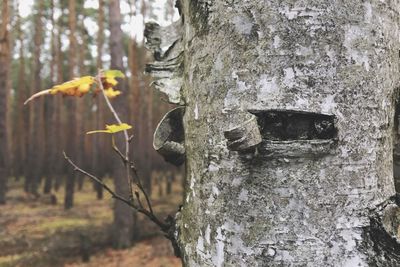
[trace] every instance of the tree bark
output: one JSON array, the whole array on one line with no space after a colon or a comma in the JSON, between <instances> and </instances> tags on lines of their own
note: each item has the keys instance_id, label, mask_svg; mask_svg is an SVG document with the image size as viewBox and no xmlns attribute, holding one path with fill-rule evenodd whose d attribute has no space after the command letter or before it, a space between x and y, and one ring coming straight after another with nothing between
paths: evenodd
<instances>
[{"instance_id":1,"label":"tree bark","mask_svg":"<svg viewBox=\"0 0 400 267\"><path fill-rule=\"evenodd\" d=\"M187 160L187 179L184 205L178 217L179 237L185 266L400 266L399 246L390 225L399 225L392 220L398 210L388 199L395 194L392 170L392 149L394 126L394 106L399 84L399 1L293 1L289 0L257 1L204 1L185 0L181 2L184 25L184 79L181 95L186 108L184 120Z\"/></svg>"},{"instance_id":2,"label":"tree bark","mask_svg":"<svg viewBox=\"0 0 400 267\"><path fill-rule=\"evenodd\" d=\"M43 162L43 157L45 148L44 133L44 98L38 100L34 105L30 102L29 109L29 131L28 154L28 159L26 173L26 183L25 187L29 193L33 194L36 198L38 195L38 187L41 180L44 167ZM30 87L30 96L42 89L41 75L42 65L40 56L42 51L43 37L43 29L42 31L43 23L42 21L44 5L44 0L37 0L35 3L36 11L34 15L34 39L33 68L32 83Z\"/></svg>"},{"instance_id":3,"label":"tree bark","mask_svg":"<svg viewBox=\"0 0 400 267\"><path fill-rule=\"evenodd\" d=\"M24 175L25 173L27 158L27 143L28 137L26 131L28 128L29 115L25 111L23 104L27 97L27 87L26 78L25 61L25 57L24 48L25 50L24 36L22 30L22 20L18 10L20 3L18 3L16 9L16 13L17 17L16 24L17 39L19 44L19 54L18 71L17 94L16 101L17 105L15 117L16 122L15 125L15 134L16 138L15 142L16 146L15 148L16 154L15 158L19 160L14 162L15 174L17 178Z\"/></svg>"},{"instance_id":4,"label":"tree bark","mask_svg":"<svg viewBox=\"0 0 400 267\"><path fill-rule=\"evenodd\" d=\"M69 0L68 3L68 21L70 33L69 34L69 78L72 79L77 75L78 64L77 57L77 53L76 26L76 22L77 18L76 13L76 0ZM68 134L67 149L68 154L78 157L81 152L77 150L81 147L79 147L79 143L77 137L77 130L80 124L77 119L80 114L76 114L79 110L75 99L67 99L69 128ZM75 185L76 178L78 174L71 168L69 168L65 186L65 191L64 208L67 210L73 208ZM81 164L80 155L77 161Z\"/></svg>"},{"instance_id":5,"label":"tree bark","mask_svg":"<svg viewBox=\"0 0 400 267\"><path fill-rule=\"evenodd\" d=\"M132 245L133 237L133 229L134 225L133 216L133 212L130 207L120 201L115 201L114 206L114 220L112 228L112 242L115 248L124 248ZM120 2L119 0L109 0L109 7L110 39L111 69L118 69L124 72L123 55L123 49L121 23ZM113 171L112 171L116 193L126 198L129 198L129 188L125 171L125 169L119 157L116 154L113 158ZM126 98L122 96L117 98L113 102L115 108L122 121L126 121L126 114L123 113L128 109ZM116 136L116 142L119 147L124 148L124 142L122 134ZM118 88L125 94L127 94L124 81L122 81L118 84Z\"/></svg>"},{"instance_id":6,"label":"tree bark","mask_svg":"<svg viewBox=\"0 0 400 267\"><path fill-rule=\"evenodd\" d=\"M8 89L7 83L9 78L8 74L9 62L9 52L10 54L9 45L9 32L8 28L9 18L9 3L7 0L2 2L1 8L0 41L0 204L5 204L6 200L7 172L7 161L8 157L7 144L7 130L6 126L7 106L7 98L8 94L6 90Z\"/></svg>"},{"instance_id":7,"label":"tree bark","mask_svg":"<svg viewBox=\"0 0 400 267\"><path fill-rule=\"evenodd\" d=\"M47 147L46 149L48 157L47 156L46 162L47 166L46 167L47 170L46 175L44 182L43 193L46 194L50 194L53 186L54 176L57 173L55 168L57 160L57 140L60 138L57 134L59 129L58 112L59 108L57 107L58 97L56 97L48 102L48 107L47 118L51 123L52 127L46 127L46 137L47 141L46 143ZM55 9L54 0L50 0L50 11L49 9L50 22L52 26L51 32L50 43L50 52L51 56L50 65L50 87L53 86L56 79L56 69L57 65L56 58L56 35L55 31L56 27L54 17L54 11Z\"/></svg>"},{"instance_id":8,"label":"tree bark","mask_svg":"<svg viewBox=\"0 0 400 267\"><path fill-rule=\"evenodd\" d=\"M99 7L98 10L98 18L97 22L99 29L97 35L97 62L96 64L98 69L102 69L103 65L102 59L104 43L104 0L98 0ZM105 162L103 153L98 153L103 150L101 150L101 145L104 144L104 136L94 135L93 138L93 153L92 157L93 161L93 168L99 171L101 180L105 172L104 167ZM101 129L104 125L104 110L103 99L99 97L95 99L97 110L95 117L95 129ZM103 187L98 183L94 183L94 187L96 192L97 199L103 199Z\"/></svg>"}]
</instances>

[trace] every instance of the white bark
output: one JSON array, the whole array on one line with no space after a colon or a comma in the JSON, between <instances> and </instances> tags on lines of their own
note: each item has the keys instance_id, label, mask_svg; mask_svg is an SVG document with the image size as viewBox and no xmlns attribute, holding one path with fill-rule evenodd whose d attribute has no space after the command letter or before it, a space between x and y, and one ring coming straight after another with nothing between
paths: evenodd
<instances>
[{"instance_id":1,"label":"white bark","mask_svg":"<svg viewBox=\"0 0 400 267\"><path fill-rule=\"evenodd\" d=\"M394 119L394 105L399 83L399 1L368 0L362 1L274 0L270 1L242 0L185 0L181 2L184 25L184 76L181 100L186 106L184 121L187 162L187 185L184 205L178 217L179 241L186 266L400 266L398 244L394 238L397 225L393 220L398 209L394 204L382 205L395 193L392 170L392 151ZM251 146L238 152L229 150L224 132L246 122L251 112L257 115L263 140L256 150ZM258 137L255 133L236 137L246 143L248 138Z\"/></svg>"}]
</instances>

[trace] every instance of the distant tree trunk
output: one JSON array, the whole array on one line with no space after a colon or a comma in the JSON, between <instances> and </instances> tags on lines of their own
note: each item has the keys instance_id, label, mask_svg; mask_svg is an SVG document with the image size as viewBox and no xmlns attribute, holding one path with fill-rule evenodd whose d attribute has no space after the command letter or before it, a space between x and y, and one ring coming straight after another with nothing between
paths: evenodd
<instances>
[{"instance_id":1,"label":"distant tree trunk","mask_svg":"<svg viewBox=\"0 0 400 267\"><path fill-rule=\"evenodd\" d=\"M54 119L56 122L55 136L57 137L57 147L63 148L66 147L66 139L67 137L65 133L66 131L61 129L67 129L69 128L66 122L64 109L65 107L65 103L62 98L62 96L54 96L55 105L57 109L56 110L56 115ZM60 9L61 15L56 24L57 24L56 46L55 53L56 79L56 83L60 84L64 81L63 72L63 57L61 35L64 28L61 21L63 17L64 13L64 9L63 9L60 1L57 1L57 5ZM56 178L54 182L54 190L58 191L58 190L62 183L65 176L65 164L62 158L61 150L56 150L58 151L54 151L55 161L55 170Z\"/></svg>"},{"instance_id":2,"label":"distant tree trunk","mask_svg":"<svg viewBox=\"0 0 400 267\"><path fill-rule=\"evenodd\" d=\"M22 20L19 13L19 9L20 1L16 8L17 19L16 24L16 29L19 46L18 78L17 83L17 91L15 115L16 124L15 125L15 149L16 153L15 158L19 160L14 161L15 174L17 177L24 176L27 163L27 146L28 144L26 130L28 127L29 114L25 110L23 104L27 97L27 85L26 80L25 59L25 55L24 51L25 47L24 39L24 35L22 31Z\"/></svg>"},{"instance_id":3,"label":"distant tree trunk","mask_svg":"<svg viewBox=\"0 0 400 267\"><path fill-rule=\"evenodd\" d=\"M30 114L29 125L29 135L28 160L27 175L26 173L27 184L26 189L33 195L38 196L38 188L43 171L43 156L45 152L44 142L44 101L41 97L34 105L30 102L29 116ZM36 12L34 15L34 42L33 65L33 81L30 87L30 95L31 95L42 89L41 76L42 65L40 57L41 53L41 48L43 41L43 34L42 30L43 26L42 20L43 16L44 0L37 0L35 3Z\"/></svg>"},{"instance_id":4,"label":"distant tree trunk","mask_svg":"<svg viewBox=\"0 0 400 267\"><path fill-rule=\"evenodd\" d=\"M112 233L113 245L117 248L122 248L130 246L132 244L133 236L133 228L134 224L133 215L133 211L125 204L119 201L115 201L114 206L114 219ZM121 25L120 0L109 0L109 7L110 39L111 69L115 69L124 70L123 61L123 43ZM126 178L125 169L119 157L116 154L113 158L113 174L115 189L116 193L129 199L129 189ZM123 96L114 100L114 106L121 117L121 121L126 121L127 99ZM122 148L124 147L123 137L121 134L116 136L116 142L118 146ZM127 94L124 80L120 82L119 88L125 94Z\"/></svg>"},{"instance_id":5,"label":"distant tree trunk","mask_svg":"<svg viewBox=\"0 0 400 267\"><path fill-rule=\"evenodd\" d=\"M82 138L82 134L85 133L85 123L88 119L91 113L89 105L85 104L90 99L84 98L80 98L76 100L77 109L75 113L76 129L76 134L75 134L77 142L77 155L76 160L80 162L81 166L84 166L87 170L89 166L88 161L89 156L87 138ZM79 60L78 64L79 68L78 72L82 75L86 75L88 70L85 65L85 61L87 53L88 47L88 33L85 29L84 23L83 23L86 17L82 11L79 17L78 32L80 37L80 41L78 45L77 44L78 50L77 56ZM84 181L84 177L81 175L77 175L77 187L80 192L83 187ZM83 2L81 2L78 10L83 10Z\"/></svg>"},{"instance_id":6,"label":"distant tree trunk","mask_svg":"<svg viewBox=\"0 0 400 267\"><path fill-rule=\"evenodd\" d=\"M77 61L77 42L75 34L76 34L76 0L70 0L68 3L68 9L69 13L68 17L69 27L70 32L69 35L69 44L70 42L69 51L69 78L72 79L77 75L78 62ZM69 130L67 148L68 146L67 152L74 157L78 157L81 152L78 152L79 145L77 138L77 127L80 125L77 121L78 116L82 116L82 114L77 114L77 106L76 99L68 99L68 113L69 123L68 128ZM74 195L76 175L77 175L73 168L68 168L68 174L66 179L65 192L64 209L71 209L73 206ZM81 161L78 158L77 161L80 165Z\"/></svg>"},{"instance_id":7,"label":"distant tree trunk","mask_svg":"<svg viewBox=\"0 0 400 267\"><path fill-rule=\"evenodd\" d=\"M172 171L170 171L166 173L166 194L169 195L172 193L172 186L175 179L174 174L174 172Z\"/></svg>"},{"instance_id":8,"label":"distant tree trunk","mask_svg":"<svg viewBox=\"0 0 400 267\"><path fill-rule=\"evenodd\" d=\"M58 112L57 102L58 98L49 99L48 119L51 123L52 127L46 127L47 132L46 135L47 143L46 141L47 147L46 151L48 156L46 160L47 165L46 169L47 169L44 185L43 192L45 194L49 194L52 188L54 177L56 174L56 167L55 169L57 158L57 132L59 131L58 118ZM50 62L50 86L52 86L56 79L56 66L57 68L56 59L56 37L55 35L56 27L54 19L54 0L50 0L50 22L52 26L50 44L51 61Z\"/></svg>"},{"instance_id":9,"label":"distant tree trunk","mask_svg":"<svg viewBox=\"0 0 400 267\"><path fill-rule=\"evenodd\" d=\"M130 97L129 106L131 107L130 112L130 121L131 125L139 125L140 117L140 105L141 107L140 99L141 95L140 90L140 80L139 78L140 72L138 64L139 64L137 46L136 41L130 38L129 47L129 56L128 60L130 69L131 76L130 81ZM139 131L140 127L133 127L133 134L137 137L133 139L133 143L132 156L136 163L139 159L141 153L138 153L139 149L140 141L138 137L139 135Z\"/></svg>"},{"instance_id":10,"label":"distant tree trunk","mask_svg":"<svg viewBox=\"0 0 400 267\"><path fill-rule=\"evenodd\" d=\"M98 12L98 19L97 48L97 68L101 70L103 66L102 59L104 43L104 0L98 0L99 7ZM102 179L104 174L104 168L103 164L105 164L104 157L104 153L100 153L101 149L101 146L104 142L104 137L100 135L93 135L93 146L92 157L93 161L92 164L94 169L100 173L99 178ZM96 97L96 103L97 111L95 117L95 129L101 129L104 125L104 108L103 99L100 97ZM103 199L103 187L98 183L94 183L97 199Z\"/></svg>"},{"instance_id":11,"label":"distant tree trunk","mask_svg":"<svg viewBox=\"0 0 400 267\"><path fill-rule=\"evenodd\" d=\"M0 39L0 204L5 204L6 200L5 195L6 195L7 177L7 163L8 156L7 145L6 119L7 109L6 111L7 103L7 95L8 95L6 90L9 77L8 75L9 71L9 52L10 54L9 45L9 32L8 28L9 18L9 3L7 0L3 0L1 8L1 12Z\"/></svg>"},{"instance_id":12,"label":"distant tree trunk","mask_svg":"<svg viewBox=\"0 0 400 267\"><path fill-rule=\"evenodd\" d=\"M9 50L7 62L8 62L8 77L5 90L7 94L6 111L6 118L7 144L8 158L7 162L8 176L15 176L15 171L13 162L16 160L14 150L16 144L13 137L14 133L13 125L15 124L15 120L13 118L13 104L15 101L15 94L10 92L13 85L13 82L11 73L12 63L14 52L15 37L13 33L14 31L9 30L8 45L8 50ZM15 26L15 13L16 9L14 7L15 3L10 0L8 10L9 24L12 30Z\"/></svg>"},{"instance_id":13,"label":"distant tree trunk","mask_svg":"<svg viewBox=\"0 0 400 267\"><path fill-rule=\"evenodd\" d=\"M145 168L146 173L145 174L144 186L148 194L151 195L152 191L152 162L154 153L152 143L152 133L154 132L153 123L153 90L151 87L147 87L145 106L146 110L147 118L145 125L142 126L146 127L146 139L142 141L146 143L146 147L144 151L145 155L146 155L145 162L146 167Z\"/></svg>"}]
</instances>

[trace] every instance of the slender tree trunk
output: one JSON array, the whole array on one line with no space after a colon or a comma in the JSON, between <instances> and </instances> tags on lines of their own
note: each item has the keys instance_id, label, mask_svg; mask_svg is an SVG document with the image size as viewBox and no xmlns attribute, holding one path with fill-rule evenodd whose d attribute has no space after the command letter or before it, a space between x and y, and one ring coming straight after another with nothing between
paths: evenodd
<instances>
[{"instance_id":1,"label":"slender tree trunk","mask_svg":"<svg viewBox=\"0 0 400 267\"><path fill-rule=\"evenodd\" d=\"M119 201L115 201L114 206L114 218L112 234L113 244L115 247L120 248L128 247L132 244L133 236L133 229L134 223L132 210L125 204ZM123 57L122 34L121 25L120 0L109 0L109 7L110 39L111 69L115 69L124 70L123 61ZM116 154L113 158L113 174L115 189L116 193L129 198L129 189L126 176L125 169L119 157ZM126 117L127 102L125 97L120 97L114 100L114 105L122 121L126 121ZM119 147L124 147L123 136L119 134L116 138L116 142ZM125 84L123 81L119 85L119 89L122 89L123 93L127 95Z\"/></svg>"},{"instance_id":2,"label":"slender tree trunk","mask_svg":"<svg viewBox=\"0 0 400 267\"><path fill-rule=\"evenodd\" d=\"M60 20L63 18L64 12L60 1L57 1L57 6L59 6L61 13L60 17L57 24L57 28L55 57L56 75L56 83L60 84L64 81L63 72L63 57L61 37L63 30L62 24ZM57 138L57 146L61 148L65 147L66 145L65 139L67 138L63 129L68 129L68 125L64 122L66 121L64 109L65 107L65 102L63 101L61 96L54 96L55 105L57 109L55 118L56 122L57 129L55 129ZM54 166L55 170L56 178L54 182L54 189L57 191L61 185L65 174L65 164L62 159L62 155L59 150L54 152L56 161Z\"/></svg>"},{"instance_id":3,"label":"slender tree trunk","mask_svg":"<svg viewBox=\"0 0 400 267\"><path fill-rule=\"evenodd\" d=\"M87 170L88 164L86 159L88 159L87 139L82 138L82 134L85 133L85 123L90 113L87 109L88 105L85 105L86 98L81 98L76 100L77 109L75 113L76 129L76 133L75 133L77 145L76 151L77 151L77 159ZM77 46L78 50L77 56L79 60L78 67L79 65L79 73L83 75L87 74L87 69L85 65L85 58L87 51L87 43L88 45L87 35L83 21L85 20L85 15L81 14L82 17L79 20L78 28L79 28L78 32L80 36L80 42ZM84 179L83 175L77 175L77 187L80 192L83 187ZM79 10L83 10L83 3L79 8Z\"/></svg>"},{"instance_id":4,"label":"slender tree trunk","mask_svg":"<svg viewBox=\"0 0 400 267\"><path fill-rule=\"evenodd\" d=\"M15 170L13 162L15 161L15 142L13 137L14 133L13 127L15 120L12 119L13 113L13 104L15 101L15 95L11 93L12 84L11 71L12 62L14 51L15 37L12 31L9 30L8 43L9 41L8 48L9 52L7 61L8 65L7 68L8 72L7 76L8 78L6 82L6 100L6 124L7 143L8 165L7 167L8 171L8 176L15 176ZM10 0L8 10L9 16L9 27L14 28L15 26L15 13L16 9L14 7L15 3Z\"/></svg>"},{"instance_id":5,"label":"slender tree trunk","mask_svg":"<svg viewBox=\"0 0 400 267\"><path fill-rule=\"evenodd\" d=\"M78 63L77 60L77 42L75 34L76 34L76 18L77 20L76 11L76 0L70 0L68 3L69 17L69 31L70 29L69 38L70 45L69 50L69 73L70 79L73 79L77 74ZM80 125L77 121L77 116L80 116L82 114L76 115L77 111L78 113L76 99L68 99L68 109L69 127L68 142L67 147L68 145L67 153L76 157L82 152L78 152L77 127ZM73 206L74 189L76 177L76 172L71 168L69 168L65 188L65 192L64 209L71 209ZM77 162L81 162L78 158Z\"/></svg>"},{"instance_id":6,"label":"slender tree trunk","mask_svg":"<svg viewBox=\"0 0 400 267\"><path fill-rule=\"evenodd\" d=\"M58 125L58 115L57 98L54 98L49 101L48 119L51 123L52 127L46 127L47 133L46 132L47 145L47 149L46 149L48 157L46 160L47 164L47 171L44 183L43 193L49 194L51 191L56 170L55 168L57 159L57 139ZM54 84L56 76L56 66L57 68L56 59L56 38L55 31L56 27L54 19L54 0L50 0L50 22L52 25L50 44L51 61L50 62L50 87Z\"/></svg>"},{"instance_id":7,"label":"slender tree trunk","mask_svg":"<svg viewBox=\"0 0 400 267\"><path fill-rule=\"evenodd\" d=\"M97 47L97 68L101 70L103 66L102 59L104 44L104 0L98 0L99 7L98 16L98 24ZM105 171L103 165L105 164L104 157L104 153L100 153L101 149L101 145L104 144L104 136L99 135L95 135L93 138L93 149L92 154L93 163L92 161L93 168L97 170L100 174L101 179L104 175ZM96 103L97 111L95 117L95 129L101 129L104 125L104 107L103 100L100 96L96 99ZM103 187L98 183L94 183L97 199L103 199Z\"/></svg>"},{"instance_id":8,"label":"slender tree trunk","mask_svg":"<svg viewBox=\"0 0 400 267\"><path fill-rule=\"evenodd\" d=\"M15 135L15 142L16 146L15 149L16 153L15 158L19 159L14 162L17 177L24 175L27 164L27 151L28 137L26 133L26 129L28 129L29 114L26 111L23 105L24 102L27 98L27 87L26 78L25 61L25 57L24 48L25 50L24 36L22 30L22 25L21 18L18 11L20 3L19 1L16 9L17 17L16 27L18 43L19 43L19 63L17 87L17 104L15 117L16 122Z\"/></svg>"},{"instance_id":9,"label":"slender tree trunk","mask_svg":"<svg viewBox=\"0 0 400 267\"><path fill-rule=\"evenodd\" d=\"M187 177L185 201L178 218L179 238L185 266L400 266L400 246L396 238L399 222L395 220L400 210L395 204L392 168L392 149L394 126L394 103L398 96L400 61L399 17L400 3L396 1L298 1L284 0L262 1L182 0L181 4L184 17L184 67L182 101L185 106L184 122L187 162Z\"/></svg>"},{"instance_id":10,"label":"slender tree trunk","mask_svg":"<svg viewBox=\"0 0 400 267\"><path fill-rule=\"evenodd\" d=\"M26 177L27 181L26 190L36 196L38 195L38 188L43 171L43 157L45 148L44 145L44 100L39 98L34 105L30 103L29 135L28 156L28 165ZM39 0L34 3L37 10L34 16L34 43L33 66L33 79L32 84L30 87L30 95L31 95L42 89L41 76L41 72L42 66L40 57L41 53L41 48L43 41L43 34L42 29L43 25L42 21L44 4L44 0Z\"/></svg>"},{"instance_id":11,"label":"slender tree trunk","mask_svg":"<svg viewBox=\"0 0 400 267\"><path fill-rule=\"evenodd\" d=\"M6 195L7 177L7 161L8 157L7 144L6 119L7 109L6 111L7 103L7 83L9 78L8 74L9 62L8 63L10 50L9 49L9 32L8 28L9 18L9 3L7 0L2 2L1 8L0 31L0 204L5 204L6 200L5 195Z\"/></svg>"}]
</instances>

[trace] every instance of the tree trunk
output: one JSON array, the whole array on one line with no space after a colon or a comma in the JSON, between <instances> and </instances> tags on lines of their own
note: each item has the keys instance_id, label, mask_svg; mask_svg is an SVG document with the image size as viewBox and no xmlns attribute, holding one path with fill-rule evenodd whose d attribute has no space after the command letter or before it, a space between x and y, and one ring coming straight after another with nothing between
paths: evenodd
<instances>
[{"instance_id":1,"label":"tree trunk","mask_svg":"<svg viewBox=\"0 0 400 267\"><path fill-rule=\"evenodd\" d=\"M103 66L102 59L104 43L104 0L98 0L99 7L98 10L98 18L97 22L99 29L97 35L97 65L96 63L98 69L102 69ZM104 160L104 153L100 153L101 149L101 144L104 144L104 136L94 135L92 141L93 139L92 153L93 153L92 157L93 161L92 162L93 168L97 170L100 174L100 180L104 174L104 166L103 168ZM101 129L104 125L104 106L103 101L104 101L101 97L97 97L95 101L97 109L97 111L95 114L95 129ZM96 192L97 199L103 199L103 187L98 183L94 183L94 187Z\"/></svg>"},{"instance_id":2,"label":"tree trunk","mask_svg":"<svg viewBox=\"0 0 400 267\"><path fill-rule=\"evenodd\" d=\"M398 222L393 221L399 209L388 199L395 194L392 170L392 149L394 126L394 106L399 84L399 15L400 5L398 1L293 1L289 0L257 1L205 1L183 0L182 5L184 20L184 78L181 97L186 109L184 121L187 161L187 181L184 205L178 218L179 238L185 266L400 266L400 247L395 238Z\"/></svg>"},{"instance_id":3,"label":"tree trunk","mask_svg":"<svg viewBox=\"0 0 400 267\"><path fill-rule=\"evenodd\" d=\"M28 156L26 175L26 183L25 187L27 191L37 197L38 195L38 189L42 176L44 164L43 163L43 157L45 148L44 145L44 99L40 98L34 105L30 102L29 106L29 133ZM42 65L40 56L42 51L43 37L43 24L42 20L43 18L44 0L38 0L34 2L36 11L34 15L34 39L33 68L32 82L30 86L30 95L31 95L42 89L41 75Z\"/></svg>"},{"instance_id":4,"label":"tree trunk","mask_svg":"<svg viewBox=\"0 0 400 267\"><path fill-rule=\"evenodd\" d=\"M114 218L112 234L112 241L115 248L124 248L129 246L132 244L133 236L133 228L134 224L133 217L133 212L130 207L120 201L115 201L114 206ZM111 69L115 69L124 70L123 59L123 51L121 23L120 2L119 0L109 0L109 7L110 39ZM115 189L116 193L126 198L129 198L129 188L124 166L118 156L114 154L112 165L113 163L113 174ZM127 108L127 99L123 96L114 100L113 104L118 114L123 122L126 121L126 114L124 114ZM116 142L119 147L124 148L124 142L122 134L116 135ZM122 90L123 94L127 94L124 80L117 86Z\"/></svg>"},{"instance_id":5,"label":"tree trunk","mask_svg":"<svg viewBox=\"0 0 400 267\"><path fill-rule=\"evenodd\" d=\"M78 64L77 57L77 42L75 34L76 34L76 0L70 0L68 3L68 12L69 31L70 29L69 38L70 45L69 50L69 78L72 79L77 75ZM82 152L78 152L79 148L79 143L77 139L77 128L80 124L76 120L78 116L75 112L78 112L77 106L76 99L68 99L68 117L69 125L67 149L67 153L76 158ZM73 168L69 168L65 187L65 192L64 207L66 210L72 208L73 206L75 186L76 177L77 175ZM77 161L80 165L81 161L79 160L80 156Z\"/></svg>"},{"instance_id":6,"label":"tree trunk","mask_svg":"<svg viewBox=\"0 0 400 267\"><path fill-rule=\"evenodd\" d=\"M9 46L9 32L8 28L9 18L9 3L7 0L2 2L1 8L0 31L0 204L5 204L6 200L5 195L6 195L7 167L7 160L8 156L7 145L7 130L6 126L7 106L7 83L9 78L8 74L9 62L9 55L10 51Z\"/></svg>"},{"instance_id":7,"label":"tree trunk","mask_svg":"<svg viewBox=\"0 0 400 267\"><path fill-rule=\"evenodd\" d=\"M15 143L16 147L15 148L16 153L15 158L19 159L14 162L16 179L20 177L18 176L23 176L25 172L27 159L27 136L26 129L28 129L28 125L29 115L25 111L23 103L27 98L27 85L26 81L25 58L24 48L25 49L24 35L22 31L22 21L21 17L19 13L19 9L20 3L18 2L16 9L17 20L16 21L16 30L17 34L16 38L19 44L19 55L18 70L17 93L16 102L17 106L15 110Z\"/></svg>"},{"instance_id":8,"label":"tree trunk","mask_svg":"<svg viewBox=\"0 0 400 267\"><path fill-rule=\"evenodd\" d=\"M47 147L46 149L48 157L46 158L47 170L45 179L44 184L43 193L46 194L52 193L51 192L53 185L54 176L56 172L56 167L55 169L57 158L57 142L58 138L57 133L60 125L58 125L58 109L57 105L58 97L55 97L48 102L48 109L46 121L50 121L53 127L46 127L46 137L47 141L46 143ZM56 38L55 31L56 27L54 17L54 8L55 10L54 0L50 0L50 11L49 9L50 22L52 26L51 32L50 43L50 52L51 56L50 67L50 84L48 88L51 88L56 80L56 69L57 65L56 58Z\"/></svg>"}]
</instances>

